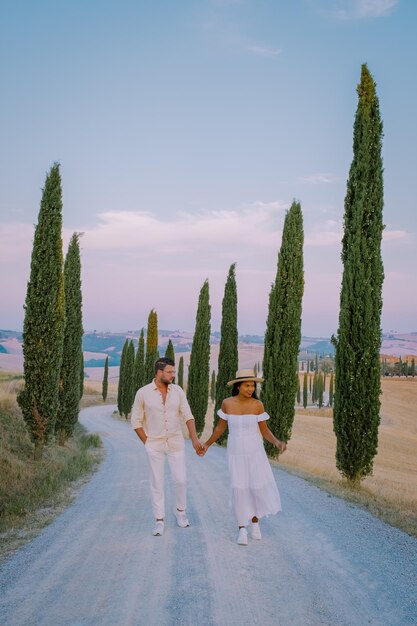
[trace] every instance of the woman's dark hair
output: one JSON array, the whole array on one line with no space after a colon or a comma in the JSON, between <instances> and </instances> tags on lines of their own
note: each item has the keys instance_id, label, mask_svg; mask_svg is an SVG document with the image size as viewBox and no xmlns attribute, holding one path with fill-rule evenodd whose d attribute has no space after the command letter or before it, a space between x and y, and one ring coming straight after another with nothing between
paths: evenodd
<instances>
[{"instance_id":1,"label":"woman's dark hair","mask_svg":"<svg viewBox=\"0 0 417 626\"><path fill-rule=\"evenodd\" d=\"M239 388L242 383L246 381L241 381L233 384L231 395L232 396L237 396L239 392ZM256 391L256 381L254 391L251 397L255 399L258 399Z\"/></svg>"}]
</instances>

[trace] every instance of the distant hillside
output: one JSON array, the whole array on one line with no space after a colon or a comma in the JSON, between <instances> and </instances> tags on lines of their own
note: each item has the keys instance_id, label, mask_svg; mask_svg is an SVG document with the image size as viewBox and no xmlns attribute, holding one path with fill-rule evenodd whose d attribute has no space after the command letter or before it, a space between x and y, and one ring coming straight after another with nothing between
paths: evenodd
<instances>
[{"instance_id":1,"label":"distant hillside","mask_svg":"<svg viewBox=\"0 0 417 626\"><path fill-rule=\"evenodd\" d=\"M83 349L86 367L103 367L108 354L110 366L119 366L122 349L126 338L132 339L136 349L138 344L139 330L132 330L125 333L99 332L86 332L83 337ZM417 332L403 333L396 331L391 331L384 334L381 349L381 354L392 356L417 355ZM22 362L22 333L17 331L0 330L0 353L4 362L0 362L0 367L20 369L23 367ZM193 333L188 331L163 329L159 331L158 346L160 356L164 355L169 339L171 339L176 354L189 353L192 347ZM334 355L334 348L328 337L303 337L300 346L300 355L302 359L309 358L310 354L316 353L320 356ZM239 335L239 343L255 347L263 347L264 337L260 335ZM212 345L218 345L220 341L220 333L216 331L212 333L210 341Z\"/></svg>"}]
</instances>

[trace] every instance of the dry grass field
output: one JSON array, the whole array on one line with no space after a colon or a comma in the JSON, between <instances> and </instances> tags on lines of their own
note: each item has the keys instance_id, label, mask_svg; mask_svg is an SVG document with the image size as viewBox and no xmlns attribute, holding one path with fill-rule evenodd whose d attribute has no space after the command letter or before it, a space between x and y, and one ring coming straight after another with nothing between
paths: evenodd
<instances>
[{"instance_id":1,"label":"dry grass field","mask_svg":"<svg viewBox=\"0 0 417 626\"><path fill-rule=\"evenodd\" d=\"M373 475L364 480L359 490L350 490L335 467L335 455L336 441L334 436L332 419L328 409L320 412L314 409L296 413L292 436L286 452L280 459L280 465L310 479L322 487L367 507L372 512L391 524L398 526L417 537L417 379L382 379L382 401L378 453L375 459Z\"/></svg>"}]
</instances>

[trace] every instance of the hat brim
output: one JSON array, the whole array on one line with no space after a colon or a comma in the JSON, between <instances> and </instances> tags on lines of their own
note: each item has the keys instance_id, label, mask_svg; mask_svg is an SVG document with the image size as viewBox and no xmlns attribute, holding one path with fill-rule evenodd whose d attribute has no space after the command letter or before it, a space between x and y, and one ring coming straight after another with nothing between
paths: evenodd
<instances>
[{"instance_id":1,"label":"hat brim","mask_svg":"<svg viewBox=\"0 0 417 626\"><path fill-rule=\"evenodd\" d=\"M226 386L230 386L236 383L241 382L257 382L261 383L265 381L264 380L263 378L253 377L243 377L228 382Z\"/></svg>"}]
</instances>

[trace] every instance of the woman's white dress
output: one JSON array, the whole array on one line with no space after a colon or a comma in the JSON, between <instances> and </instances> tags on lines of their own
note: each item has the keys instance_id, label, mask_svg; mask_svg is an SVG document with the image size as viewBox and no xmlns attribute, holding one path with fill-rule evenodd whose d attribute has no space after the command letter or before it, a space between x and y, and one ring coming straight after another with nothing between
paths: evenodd
<instances>
[{"instance_id":1,"label":"woman's white dress","mask_svg":"<svg viewBox=\"0 0 417 626\"><path fill-rule=\"evenodd\" d=\"M241 415L227 414L220 410L217 415L228 422L229 433L227 447L228 462L231 486L231 502L239 526L247 525L254 516L260 518L271 514L275 514L281 510L281 504L278 490L263 444L263 438L259 429L258 422L269 419L269 415L265 412L259 415L249 414Z\"/></svg>"}]
</instances>

